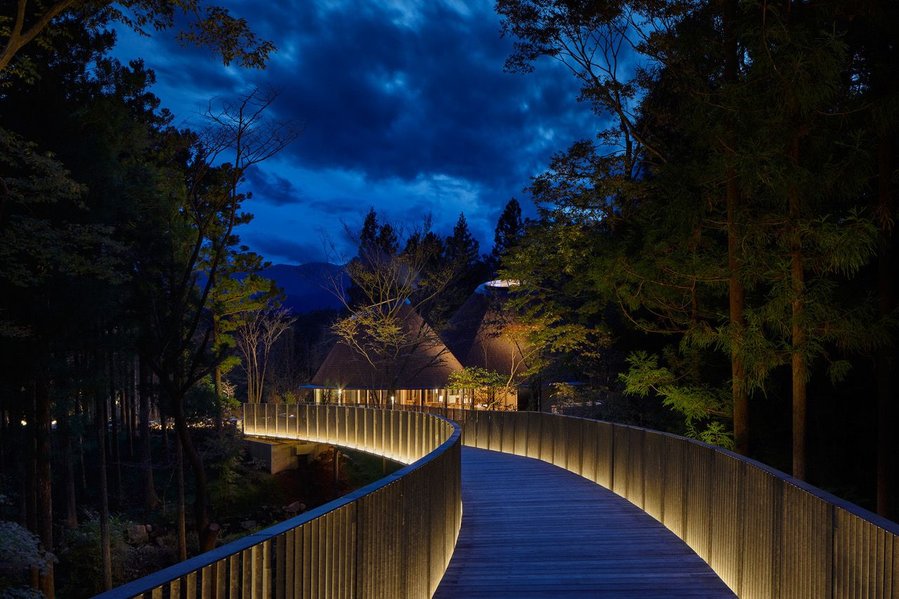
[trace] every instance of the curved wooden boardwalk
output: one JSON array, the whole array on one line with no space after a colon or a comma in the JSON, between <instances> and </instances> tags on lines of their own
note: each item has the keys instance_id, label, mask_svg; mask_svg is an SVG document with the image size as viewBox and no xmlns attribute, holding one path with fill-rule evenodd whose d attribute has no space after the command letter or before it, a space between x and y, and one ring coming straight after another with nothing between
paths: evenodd
<instances>
[{"instance_id":1,"label":"curved wooden boardwalk","mask_svg":"<svg viewBox=\"0 0 899 599\"><path fill-rule=\"evenodd\" d=\"M574 474L538 460L464 446L462 453L463 520L454 555L434 597L443 599L570 597L670 598L674 597L731 598L735 596L706 563L670 531L633 505L608 490Z\"/></svg>"}]
</instances>

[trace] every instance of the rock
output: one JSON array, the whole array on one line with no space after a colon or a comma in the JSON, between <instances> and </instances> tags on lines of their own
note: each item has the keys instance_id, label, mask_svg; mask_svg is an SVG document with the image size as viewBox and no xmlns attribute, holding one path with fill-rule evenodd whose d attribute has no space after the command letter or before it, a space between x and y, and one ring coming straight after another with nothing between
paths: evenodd
<instances>
[{"instance_id":1,"label":"rock","mask_svg":"<svg viewBox=\"0 0 899 599\"><path fill-rule=\"evenodd\" d=\"M247 520L242 522L241 521L241 526L246 530L251 530L257 527L257 522L254 520Z\"/></svg>"},{"instance_id":2,"label":"rock","mask_svg":"<svg viewBox=\"0 0 899 599\"><path fill-rule=\"evenodd\" d=\"M127 534L128 542L132 544L143 544L147 543L149 539L148 528L146 525L136 524L131 524L127 530Z\"/></svg>"},{"instance_id":3,"label":"rock","mask_svg":"<svg viewBox=\"0 0 899 599\"><path fill-rule=\"evenodd\" d=\"M301 505L302 505L299 501L295 501L290 504L284 507L284 511L288 513L295 514L301 511Z\"/></svg>"}]
</instances>

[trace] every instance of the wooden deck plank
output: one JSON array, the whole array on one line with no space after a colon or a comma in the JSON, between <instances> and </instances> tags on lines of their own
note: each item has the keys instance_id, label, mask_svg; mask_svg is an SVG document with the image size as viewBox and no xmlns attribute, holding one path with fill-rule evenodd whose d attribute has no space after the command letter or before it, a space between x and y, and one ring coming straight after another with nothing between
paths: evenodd
<instances>
[{"instance_id":1,"label":"wooden deck plank","mask_svg":"<svg viewBox=\"0 0 899 599\"><path fill-rule=\"evenodd\" d=\"M523 598L616 597L645 598L700 597L704 598L735 597L704 561L664 526L614 493L572 473L534 459L467 447L462 449L463 471L463 516L461 532L450 565L434 597L439 599L460 598L473 599L510 597Z\"/></svg>"}]
</instances>

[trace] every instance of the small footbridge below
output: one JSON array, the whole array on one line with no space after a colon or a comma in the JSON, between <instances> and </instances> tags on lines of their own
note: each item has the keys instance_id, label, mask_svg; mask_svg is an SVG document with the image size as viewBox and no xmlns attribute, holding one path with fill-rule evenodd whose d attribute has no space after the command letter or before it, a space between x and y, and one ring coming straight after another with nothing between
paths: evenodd
<instances>
[{"instance_id":1,"label":"small footbridge below","mask_svg":"<svg viewBox=\"0 0 899 599\"><path fill-rule=\"evenodd\" d=\"M295 405L287 406L247 405L242 423L246 435L322 442L362 450L407 464L397 472L321 507L101 595L105 599L142 596L150 598L371 598L606 597L899 598L899 526L754 461L699 442L646 429L541 413L435 410L431 413L338 406Z\"/></svg>"}]
</instances>

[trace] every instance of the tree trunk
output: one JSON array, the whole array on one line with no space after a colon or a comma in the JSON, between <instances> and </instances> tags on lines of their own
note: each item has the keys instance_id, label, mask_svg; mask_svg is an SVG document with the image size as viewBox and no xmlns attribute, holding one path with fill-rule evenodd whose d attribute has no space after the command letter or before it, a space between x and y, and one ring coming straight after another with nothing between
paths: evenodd
<instances>
[{"instance_id":1,"label":"tree trunk","mask_svg":"<svg viewBox=\"0 0 899 599\"><path fill-rule=\"evenodd\" d=\"M807 474L806 469L807 375L805 303L804 261L802 241L800 230L801 206L800 192L795 183L791 183L788 193L789 213L789 225L791 297L791 338L792 416L793 433L792 438L792 473L795 478L805 481ZM794 133L789 150L791 166L795 169L799 167L799 135Z\"/></svg>"},{"instance_id":2,"label":"tree trunk","mask_svg":"<svg viewBox=\"0 0 899 599\"><path fill-rule=\"evenodd\" d=\"M258 359L258 355L255 350L248 358L247 376L249 400L252 403L261 403L260 375Z\"/></svg>"},{"instance_id":3,"label":"tree trunk","mask_svg":"<svg viewBox=\"0 0 899 599\"><path fill-rule=\"evenodd\" d=\"M259 354L255 352L253 361L254 365L254 393L255 401L261 403L262 401L262 397L261 393L262 389L261 373L259 361Z\"/></svg>"},{"instance_id":4,"label":"tree trunk","mask_svg":"<svg viewBox=\"0 0 899 599\"><path fill-rule=\"evenodd\" d=\"M181 443L176 443L176 466L178 495L177 508L177 514L178 548L179 560L183 561L187 559L186 518L185 481L184 477L183 454Z\"/></svg>"},{"instance_id":5,"label":"tree trunk","mask_svg":"<svg viewBox=\"0 0 899 599\"><path fill-rule=\"evenodd\" d=\"M82 492L86 492L88 487L87 480L85 460L84 439L82 435L79 435L78 440L79 461L80 467L80 479ZM84 412L83 407L82 410Z\"/></svg>"},{"instance_id":6,"label":"tree trunk","mask_svg":"<svg viewBox=\"0 0 899 599\"><path fill-rule=\"evenodd\" d=\"M32 381L27 388L23 388L23 400L25 408L23 418L26 423L23 432L23 454L22 467L24 471L21 514L23 526L34 533L38 534L38 526L37 515L38 511L36 469L37 458L36 451L36 435L33 430L36 420Z\"/></svg>"},{"instance_id":7,"label":"tree trunk","mask_svg":"<svg viewBox=\"0 0 899 599\"><path fill-rule=\"evenodd\" d=\"M140 454L144 485L144 506L148 513L156 509L160 502L155 486L153 470L151 447L151 436L149 423L150 419L150 397L151 391L150 374L143 359L139 362L139 420L140 442Z\"/></svg>"},{"instance_id":8,"label":"tree trunk","mask_svg":"<svg viewBox=\"0 0 899 599\"><path fill-rule=\"evenodd\" d=\"M116 504L119 508L124 504L119 450L118 395L116 386L117 380L115 369L115 352L110 352L108 359L109 391L109 419L111 426L109 443L113 469L114 493Z\"/></svg>"},{"instance_id":9,"label":"tree trunk","mask_svg":"<svg viewBox=\"0 0 899 599\"><path fill-rule=\"evenodd\" d=\"M51 462L52 458L51 439L50 433L52 416L49 384L45 372L40 372L34 385L35 397L35 421L34 425L36 456L36 481L38 516L38 530L41 543L46 551L53 551L53 515ZM46 568L41 574L40 588L46 598L51 599L55 596L53 563L49 561Z\"/></svg>"},{"instance_id":10,"label":"tree trunk","mask_svg":"<svg viewBox=\"0 0 899 599\"><path fill-rule=\"evenodd\" d=\"M106 428L107 424L106 409L106 395L102 391L97 394L96 400L97 438L98 443L99 465L100 523L100 536L104 590L112 589L111 545L110 547L109 513L106 448Z\"/></svg>"},{"instance_id":11,"label":"tree trunk","mask_svg":"<svg viewBox=\"0 0 899 599\"><path fill-rule=\"evenodd\" d=\"M12 417L11 412L8 408L7 400L12 399L5 394L0 394L0 472L8 472L7 455L7 446L11 439L11 430Z\"/></svg>"},{"instance_id":12,"label":"tree trunk","mask_svg":"<svg viewBox=\"0 0 899 599\"><path fill-rule=\"evenodd\" d=\"M201 456L193 444L183 411L183 398L172 398L171 407L173 413L176 431L183 452L193 471L195 483L195 498L194 507L196 528L199 538L201 552L209 551L214 548L217 536L217 527L211 526L208 503L208 487L207 478Z\"/></svg>"},{"instance_id":13,"label":"tree trunk","mask_svg":"<svg viewBox=\"0 0 899 599\"><path fill-rule=\"evenodd\" d=\"M161 425L162 433L163 445L165 460L168 464L172 462L172 458L168 430L168 415L166 410L163 405L163 401L158 399L159 420Z\"/></svg>"},{"instance_id":14,"label":"tree trunk","mask_svg":"<svg viewBox=\"0 0 899 599\"><path fill-rule=\"evenodd\" d=\"M29 530L39 535L39 513L37 470L38 459L36 442L37 434L34 430L36 426L36 414L34 380L31 380L27 388L22 388L25 407L24 418L25 422L23 434L25 447L23 465L24 470L21 514L24 526ZM39 569L33 565L30 574L30 583L32 588L42 590L42 582Z\"/></svg>"},{"instance_id":15,"label":"tree trunk","mask_svg":"<svg viewBox=\"0 0 899 599\"><path fill-rule=\"evenodd\" d=\"M745 367L743 359L743 346L745 331L745 290L741 275L740 236L738 221L741 196L735 168L729 163L725 170L725 188L727 219L727 234L729 286L729 321L730 329L733 418L735 449L739 453L747 456L749 448L749 409ZM723 0L722 12L725 47L724 81L726 86L735 85L738 77L738 47L735 27L736 13L736 0ZM732 123L727 125L727 152L731 154L738 144Z\"/></svg>"},{"instance_id":16,"label":"tree trunk","mask_svg":"<svg viewBox=\"0 0 899 599\"><path fill-rule=\"evenodd\" d=\"M801 294L803 279L799 271L802 269L802 256L801 251L794 251L791 256L791 278L793 282L794 296L792 303L792 344L791 365L792 387L792 420L793 424L792 445L793 476L798 479L806 480L806 438L807 398L806 391L807 369L806 359L804 352L806 337L802 322L804 318L804 300Z\"/></svg>"},{"instance_id":17,"label":"tree trunk","mask_svg":"<svg viewBox=\"0 0 899 599\"><path fill-rule=\"evenodd\" d=\"M268 349L264 347L263 348L260 359L257 365L257 396L262 400L264 396L265 380L267 367L268 353ZM275 400L277 403L277 398Z\"/></svg>"},{"instance_id":18,"label":"tree trunk","mask_svg":"<svg viewBox=\"0 0 899 599\"><path fill-rule=\"evenodd\" d=\"M122 360L123 377L122 392L123 408L122 415L128 447L128 457L130 461L134 461L134 419L135 393L135 373L133 367L134 356Z\"/></svg>"},{"instance_id":19,"label":"tree trunk","mask_svg":"<svg viewBox=\"0 0 899 599\"><path fill-rule=\"evenodd\" d=\"M72 432L68 414L62 413L59 419L62 442L64 450L65 478L66 515L65 524L68 529L74 529L78 527L77 506L77 498L75 482L75 471Z\"/></svg>"},{"instance_id":20,"label":"tree trunk","mask_svg":"<svg viewBox=\"0 0 899 599\"><path fill-rule=\"evenodd\" d=\"M217 362L213 370L213 378L215 402L215 415L214 413L216 431L220 434L223 432L223 412L221 395L222 383L222 378L221 363ZM213 347L217 346L219 333L219 318L213 314L212 323L212 343Z\"/></svg>"},{"instance_id":21,"label":"tree trunk","mask_svg":"<svg viewBox=\"0 0 899 599\"><path fill-rule=\"evenodd\" d=\"M745 367L743 359L743 346L745 331L745 290L741 278L738 246L739 242L736 221L736 213L739 195L736 182L728 181L727 188L728 224L729 311L731 346L731 367L734 435L736 452L747 456L749 449L749 409ZM729 169L729 177L735 177L734 169Z\"/></svg>"},{"instance_id":22,"label":"tree trunk","mask_svg":"<svg viewBox=\"0 0 899 599\"><path fill-rule=\"evenodd\" d=\"M897 363L895 346L878 349L875 358L877 405L877 472L876 505L877 513L888 518L896 516L899 512L894 504L896 491L896 445L897 415L895 391L893 376ZM885 135L880 138L878 146L878 212L881 221L878 263L878 295L880 315L887 316L894 311L897 303L896 292L895 238L891 219L895 212L892 188L892 176L894 165L894 157L891 136Z\"/></svg>"}]
</instances>

